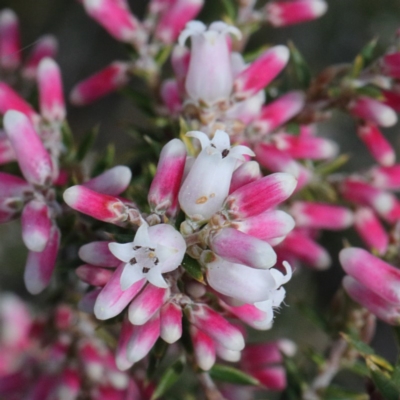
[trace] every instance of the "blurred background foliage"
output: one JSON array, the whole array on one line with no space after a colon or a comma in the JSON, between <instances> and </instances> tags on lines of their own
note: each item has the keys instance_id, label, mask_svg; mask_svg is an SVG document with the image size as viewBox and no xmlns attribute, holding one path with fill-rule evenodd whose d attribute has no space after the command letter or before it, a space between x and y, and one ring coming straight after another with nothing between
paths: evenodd
<instances>
[{"instance_id":1,"label":"blurred background foliage","mask_svg":"<svg viewBox=\"0 0 400 400\"><path fill-rule=\"evenodd\" d=\"M251 49L265 43L276 44L292 40L308 62L314 75L331 64L352 62L361 48L374 37L379 37L379 51L383 52L391 42L396 31L400 26L400 4L398 0L328 0L329 10L325 16L317 21L281 29L263 28L253 36L247 48ZM28 49L41 34L52 33L58 38L60 47L58 59L63 75L65 92L69 93L74 84L117 59L127 58L124 46L113 39L98 25L87 16L79 3L72 0L0 0L0 8L10 7L18 14L21 24L23 48ZM342 236L334 234L324 234L323 243L330 249L334 263L329 271L315 273L305 270L287 285L287 305L277 317L272 332L260 332L258 336L300 338L304 348L323 349L328 338L312 324L297 307L298 303L317 304L319 311L323 312L339 287L343 272L337 262L337 253L343 246L342 238L354 240L350 232L344 232ZM100 126L95 148L100 152L104 152L108 143L114 142L116 146L116 163L127 163L127 153L136 143L126 132L126 127L133 123L137 126L146 128L146 120L141 112L134 107L129 99L118 94L114 94L90 106L83 108L68 107L68 119L77 140L94 126ZM1 259L0 280L0 289L16 291L27 296L23 284L22 277L26 254L25 248L21 245L19 221L0 226L0 255ZM372 160L356 138L354 122L348 117L338 114L330 121L320 125L321 133L338 141L343 151L353 156L346 169L361 168L371 164ZM394 362L394 342L389 328L381 324L373 344L383 356ZM223 8L221 0L206 0L206 5L200 16L203 21L210 22L220 16ZM147 0L130 0L131 8L140 18L145 11ZM397 126L387 132L389 139L400 149L399 127ZM140 89L144 87L137 77L130 82L133 89ZM360 381L355 380L351 385L362 386ZM346 381L347 377L342 375L341 379Z\"/></svg>"}]
</instances>

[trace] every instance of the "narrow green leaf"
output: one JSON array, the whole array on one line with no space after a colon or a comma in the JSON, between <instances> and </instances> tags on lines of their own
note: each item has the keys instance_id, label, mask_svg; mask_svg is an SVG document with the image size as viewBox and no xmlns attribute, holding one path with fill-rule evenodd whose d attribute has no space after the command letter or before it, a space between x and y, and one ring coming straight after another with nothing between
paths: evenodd
<instances>
[{"instance_id":1,"label":"narrow green leaf","mask_svg":"<svg viewBox=\"0 0 400 400\"><path fill-rule=\"evenodd\" d=\"M184 364L182 360L178 360L173 364L165 371L160 380L150 400L154 400L158 399L166 393L169 389L171 387L177 382L180 377L182 373L184 368Z\"/></svg>"},{"instance_id":2,"label":"narrow green leaf","mask_svg":"<svg viewBox=\"0 0 400 400\"><path fill-rule=\"evenodd\" d=\"M63 143L67 150L71 151L73 149L74 145L74 140L72 132L67 122L65 121L62 125L61 129L62 135L62 139Z\"/></svg>"},{"instance_id":3,"label":"narrow green leaf","mask_svg":"<svg viewBox=\"0 0 400 400\"><path fill-rule=\"evenodd\" d=\"M300 125L296 123L288 123L285 130L286 132L296 136L300 134Z\"/></svg>"},{"instance_id":4,"label":"narrow green leaf","mask_svg":"<svg viewBox=\"0 0 400 400\"><path fill-rule=\"evenodd\" d=\"M209 372L211 377L216 380L235 384L246 385L250 385L257 386L259 385L259 381L250 375L247 374L242 371L237 369L233 367L228 366L219 364L215 364Z\"/></svg>"},{"instance_id":5,"label":"narrow green leaf","mask_svg":"<svg viewBox=\"0 0 400 400\"><path fill-rule=\"evenodd\" d=\"M374 53L376 49L378 42L378 38L374 38L368 43L364 46L360 53L364 60L364 64L367 65L373 60Z\"/></svg>"},{"instance_id":6,"label":"narrow green leaf","mask_svg":"<svg viewBox=\"0 0 400 400\"><path fill-rule=\"evenodd\" d=\"M344 389L340 387L333 385L332 385L328 387L324 393L324 400L368 400L369 398L368 394L363 393L359 393Z\"/></svg>"},{"instance_id":7,"label":"narrow green leaf","mask_svg":"<svg viewBox=\"0 0 400 400\"><path fill-rule=\"evenodd\" d=\"M374 383L380 392L383 396L385 400L399 400L400 396L400 389L392 380L389 376L381 371L376 365L371 362L367 364L370 369L371 377Z\"/></svg>"},{"instance_id":8,"label":"narrow green leaf","mask_svg":"<svg viewBox=\"0 0 400 400\"><path fill-rule=\"evenodd\" d=\"M348 154L341 154L341 155L331 161L324 163L319 165L315 168L316 172L322 175L328 175L336 171L348 162L349 158L350 158Z\"/></svg>"},{"instance_id":9,"label":"narrow green leaf","mask_svg":"<svg viewBox=\"0 0 400 400\"><path fill-rule=\"evenodd\" d=\"M224 7L226 13L228 17L231 21L233 23L236 21L238 9L237 11L237 2L233 2L232 0L221 0L222 3Z\"/></svg>"},{"instance_id":10,"label":"narrow green leaf","mask_svg":"<svg viewBox=\"0 0 400 400\"><path fill-rule=\"evenodd\" d=\"M290 50L291 57L290 62L294 69L294 73L300 85L304 88L308 88L310 84L311 80L311 74L309 66L300 52L296 47L293 42L289 41L288 46Z\"/></svg>"},{"instance_id":11,"label":"narrow green leaf","mask_svg":"<svg viewBox=\"0 0 400 400\"><path fill-rule=\"evenodd\" d=\"M319 328L324 331L328 333L328 323L326 319L321 315L319 314L312 308L306 304L302 303L298 303L297 306L300 312Z\"/></svg>"},{"instance_id":12,"label":"narrow green leaf","mask_svg":"<svg viewBox=\"0 0 400 400\"><path fill-rule=\"evenodd\" d=\"M97 137L99 131L99 127L97 126L96 126L87 133L82 140L78 147L76 158L78 161L82 161L87 154L91 149Z\"/></svg>"},{"instance_id":13,"label":"narrow green leaf","mask_svg":"<svg viewBox=\"0 0 400 400\"><path fill-rule=\"evenodd\" d=\"M186 254L181 265L189 275L195 279L200 282L204 282L204 279L200 264L197 261Z\"/></svg>"},{"instance_id":14,"label":"narrow green leaf","mask_svg":"<svg viewBox=\"0 0 400 400\"><path fill-rule=\"evenodd\" d=\"M243 55L243 57L246 63L250 63L254 61L271 47L270 45L264 45L254 50L247 52Z\"/></svg>"},{"instance_id":15,"label":"narrow green leaf","mask_svg":"<svg viewBox=\"0 0 400 400\"><path fill-rule=\"evenodd\" d=\"M374 350L369 346L367 344L363 342L359 339L352 335L341 333L341 336L363 356L370 355L374 354Z\"/></svg>"},{"instance_id":16,"label":"narrow green leaf","mask_svg":"<svg viewBox=\"0 0 400 400\"><path fill-rule=\"evenodd\" d=\"M358 94L374 98L375 99L382 99L382 94L381 90L375 87L371 86L363 86L365 87L358 88L357 91Z\"/></svg>"},{"instance_id":17,"label":"narrow green leaf","mask_svg":"<svg viewBox=\"0 0 400 400\"><path fill-rule=\"evenodd\" d=\"M392 380L396 387L400 387L400 359L399 359L396 364L392 376Z\"/></svg>"},{"instance_id":18,"label":"narrow green leaf","mask_svg":"<svg viewBox=\"0 0 400 400\"><path fill-rule=\"evenodd\" d=\"M161 51L156 55L155 60L158 65L161 66L166 62L171 52L172 48L172 46L164 46Z\"/></svg>"},{"instance_id":19,"label":"narrow green leaf","mask_svg":"<svg viewBox=\"0 0 400 400\"><path fill-rule=\"evenodd\" d=\"M113 165L115 154L115 148L113 144L111 144L107 146L105 154L95 165L92 172L92 176L96 176L100 174L111 167Z\"/></svg>"}]
</instances>

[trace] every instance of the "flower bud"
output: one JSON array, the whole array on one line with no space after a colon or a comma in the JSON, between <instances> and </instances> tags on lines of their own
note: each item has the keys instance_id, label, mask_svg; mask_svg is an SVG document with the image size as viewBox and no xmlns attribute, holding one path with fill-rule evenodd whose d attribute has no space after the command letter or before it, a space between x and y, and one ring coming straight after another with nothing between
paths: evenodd
<instances>
[{"instance_id":1,"label":"flower bud","mask_svg":"<svg viewBox=\"0 0 400 400\"><path fill-rule=\"evenodd\" d=\"M180 306L176 304L172 301L171 301L163 305L160 313L161 331L160 335L163 340L170 344L174 343L181 338L182 334L182 310Z\"/></svg>"},{"instance_id":2,"label":"flower bud","mask_svg":"<svg viewBox=\"0 0 400 400\"><path fill-rule=\"evenodd\" d=\"M9 110L4 117L4 127L17 156L18 162L22 172L27 181L35 185L42 186L48 185L51 181L52 171L52 162L50 156L44 147L37 133L29 120L25 115L17 111Z\"/></svg>"},{"instance_id":3,"label":"flower bud","mask_svg":"<svg viewBox=\"0 0 400 400\"><path fill-rule=\"evenodd\" d=\"M268 313L263 311L251 304L246 304L239 306L231 306L227 304L220 301L221 306L235 316L253 328L259 330L265 330L270 329L273 317L273 313Z\"/></svg>"},{"instance_id":4,"label":"flower bud","mask_svg":"<svg viewBox=\"0 0 400 400\"><path fill-rule=\"evenodd\" d=\"M169 112L173 115L178 115L182 108L182 102L180 96L180 90L177 81L173 79L169 79L162 82L160 93L163 102L167 108Z\"/></svg>"},{"instance_id":5,"label":"flower bud","mask_svg":"<svg viewBox=\"0 0 400 400\"><path fill-rule=\"evenodd\" d=\"M192 325L190 328L190 333L193 345L196 361L198 365L202 370L206 371L210 370L215 363L216 359L216 352L215 345L212 339L201 330Z\"/></svg>"},{"instance_id":6,"label":"flower bud","mask_svg":"<svg viewBox=\"0 0 400 400\"><path fill-rule=\"evenodd\" d=\"M390 143L386 139L376 125L372 123L366 123L364 124L359 124L357 132L359 137L364 143L368 149L370 153L377 162L383 166L392 166L395 162L396 155L394 150Z\"/></svg>"},{"instance_id":7,"label":"flower bud","mask_svg":"<svg viewBox=\"0 0 400 400\"><path fill-rule=\"evenodd\" d=\"M253 95L264 88L266 86L279 74L286 65L289 59L289 51L287 47L282 45L278 45L271 48L253 62L234 79L234 95L237 100L243 100Z\"/></svg>"},{"instance_id":8,"label":"flower bud","mask_svg":"<svg viewBox=\"0 0 400 400\"><path fill-rule=\"evenodd\" d=\"M382 67L384 71L385 74L391 76L391 77L396 79L400 79L400 52L393 52L395 53L390 53L385 55L382 60Z\"/></svg>"},{"instance_id":9,"label":"flower bud","mask_svg":"<svg viewBox=\"0 0 400 400\"><path fill-rule=\"evenodd\" d=\"M107 67L79 83L73 88L70 94L70 99L71 103L77 106L82 106L87 105L121 88L127 84L129 80L129 66L127 63L115 61Z\"/></svg>"},{"instance_id":10,"label":"flower bud","mask_svg":"<svg viewBox=\"0 0 400 400\"><path fill-rule=\"evenodd\" d=\"M275 27L281 27L304 22L316 19L325 14L328 7L326 2L322 0L291 0L293 1L278 2L274 1L267 4L265 8L267 21Z\"/></svg>"},{"instance_id":11,"label":"flower bud","mask_svg":"<svg viewBox=\"0 0 400 400\"><path fill-rule=\"evenodd\" d=\"M249 183L261 178L261 173L260 168L258 163L254 161L245 162L233 172L233 173L229 190L229 194L233 192L239 188Z\"/></svg>"},{"instance_id":12,"label":"flower bud","mask_svg":"<svg viewBox=\"0 0 400 400\"><path fill-rule=\"evenodd\" d=\"M130 183L132 175L131 171L128 167L124 166L116 166L112 168L93 178L81 184L83 186L96 192L112 196L116 196L120 194L125 191L128 187Z\"/></svg>"},{"instance_id":13,"label":"flower bud","mask_svg":"<svg viewBox=\"0 0 400 400\"><path fill-rule=\"evenodd\" d=\"M7 70L14 70L20 65L21 59L21 54L20 37L18 17L11 9L3 9L0 13L0 68Z\"/></svg>"},{"instance_id":14,"label":"flower bud","mask_svg":"<svg viewBox=\"0 0 400 400\"><path fill-rule=\"evenodd\" d=\"M66 111L64 101L61 73L59 68L55 61L47 57L40 61L37 72L37 77L39 93L39 98L41 115L48 121L55 121L60 122L64 120L66 116Z\"/></svg>"},{"instance_id":15,"label":"flower bud","mask_svg":"<svg viewBox=\"0 0 400 400\"><path fill-rule=\"evenodd\" d=\"M110 242L106 241L98 241L84 245L80 248L78 253L80 258L85 262L96 266L105 267L118 267L122 262L114 256L110 251L108 246Z\"/></svg>"},{"instance_id":16,"label":"flower bud","mask_svg":"<svg viewBox=\"0 0 400 400\"><path fill-rule=\"evenodd\" d=\"M380 166L375 167L370 171L370 175L372 183L375 187L386 190L400 190L400 164L396 164L388 167Z\"/></svg>"},{"instance_id":17,"label":"flower bud","mask_svg":"<svg viewBox=\"0 0 400 400\"><path fill-rule=\"evenodd\" d=\"M114 272L113 270L109 269L102 268L88 264L85 264L78 267L75 272L80 279L85 282L92 286L99 286L104 287L111 278Z\"/></svg>"}]
</instances>

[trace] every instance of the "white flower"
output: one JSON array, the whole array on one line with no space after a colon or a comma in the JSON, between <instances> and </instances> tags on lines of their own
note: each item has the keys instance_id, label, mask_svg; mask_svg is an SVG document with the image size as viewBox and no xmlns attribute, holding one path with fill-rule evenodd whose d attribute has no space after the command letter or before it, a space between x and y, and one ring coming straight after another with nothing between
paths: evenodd
<instances>
[{"instance_id":1,"label":"white flower","mask_svg":"<svg viewBox=\"0 0 400 400\"><path fill-rule=\"evenodd\" d=\"M110 243L109 248L112 254L126 264L122 273L120 282L122 290L125 290L138 281L144 278L155 286L167 289L168 285L161 274L175 270L180 264L184 256L186 249L186 245L185 241L179 232L169 224L161 224L149 227L145 222L139 228L135 236L133 243L120 244L116 243Z\"/></svg>"},{"instance_id":2,"label":"white flower","mask_svg":"<svg viewBox=\"0 0 400 400\"><path fill-rule=\"evenodd\" d=\"M217 130L211 141L205 133L198 131L187 132L187 136L197 138L201 144L202 150L194 162L181 187L179 194L179 202L182 209L191 220L201 221L208 220L215 212L219 211L224 201L228 194L232 175L238 160L244 160L243 155L255 155L247 146L236 146L231 148L229 135L225 132L221 130Z\"/></svg>"}]
</instances>

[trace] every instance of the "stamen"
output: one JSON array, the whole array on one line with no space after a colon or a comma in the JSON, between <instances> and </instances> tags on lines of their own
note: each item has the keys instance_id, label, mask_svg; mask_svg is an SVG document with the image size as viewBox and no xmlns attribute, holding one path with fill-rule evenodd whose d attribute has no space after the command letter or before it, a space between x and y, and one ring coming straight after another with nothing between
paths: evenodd
<instances>
[{"instance_id":1,"label":"stamen","mask_svg":"<svg viewBox=\"0 0 400 400\"><path fill-rule=\"evenodd\" d=\"M229 153L229 149L224 149L222 152L222 158L225 158Z\"/></svg>"},{"instance_id":2,"label":"stamen","mask_svg":"<svg viewBox=\"0 0 400 400\"><path fill-rule=\"evenodd\" d=\"M151 268L143 267L142 272L143 273L148 273L150 269Z\"/></svg>"},{"instance_id":3,"label":"stamen","mask_svg":"<svg viewBox=\"0 0 400 400\"><path fill-rule=\"evenodd\" d=\"M130 265L133 265L137 263L137 262L136 258L133 258L129 261Z\"/></svg>"}]
</instances>

